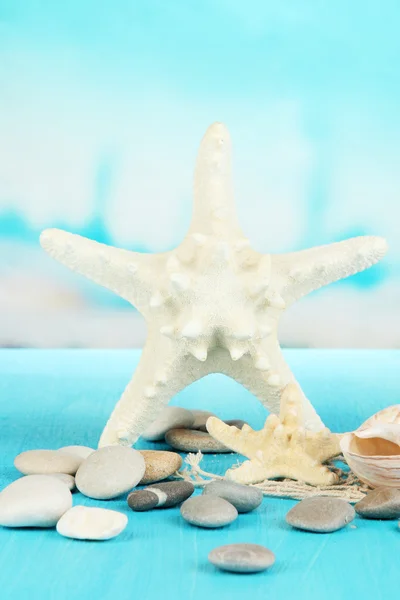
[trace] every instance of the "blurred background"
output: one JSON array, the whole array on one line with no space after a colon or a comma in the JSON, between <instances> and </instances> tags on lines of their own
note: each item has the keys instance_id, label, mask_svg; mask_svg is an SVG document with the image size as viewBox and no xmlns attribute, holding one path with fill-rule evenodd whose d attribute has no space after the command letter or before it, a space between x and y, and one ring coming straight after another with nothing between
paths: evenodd
<instances>
[{"instance_id":1,"label":"blurred background","mask_svg":"<svg viewBox=\"0 0 400 600\"><path fill-rule=\"evenodd\" d=\"M208 125L217 120L225 122L233 138L236 199L242 227L258 251L285 252L370 233L386 236L390 246L388 258L372 269L313 294L292 307L282 320L281 337L284 346L363 347L400 347L400 257L399 223L400 215L400 5L398 0L275 1L269 0L75 0L52 2L45 0L0 0L0 346L141 347L146 329L142 318L125 302L52 261L39 247L38 238L43 227L59 227L100 241L137 251L156 252L172 249L183 237L190 221L192 175L198 144Z\"/></svg>"}]
</instances>

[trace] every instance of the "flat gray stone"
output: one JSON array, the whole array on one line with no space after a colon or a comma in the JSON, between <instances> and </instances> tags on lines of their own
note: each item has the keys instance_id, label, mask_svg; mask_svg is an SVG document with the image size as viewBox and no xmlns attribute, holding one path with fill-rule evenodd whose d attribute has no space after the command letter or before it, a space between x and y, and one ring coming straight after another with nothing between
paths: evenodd
<instances>
[{"instance_id":1,"label":"flat gray stone","mask_svg":"<svg viewBox=\"0 0 400 600\"><path fill-rule=\"evenodd\" d=\"M245 424L247 424L244 420L238 419L231 419L229 420L224 420L223 422L228 425L230 426L234 426L241 430ZM207 432L206 424L203 424L205 425L198 428L201 431L203 431Z\"/></svg>"},{"instance_id":2,"label":"flat gray stone","mask_svg":"<svg viewBox=\"0 0 400 600\"><path fill-rule=\"evenodd\" d=\"M90 447L79 445L69 445L71 446L66 446L59 449L59 451L77 456L84 460L91 454L96 450Z\"/></svg>"},{"instance_id":3,"label":"flat gray stone","mask_svg":"<svg viewBox=\"0 0 400 600\"><path fill-rule=\"evenodd\" d=\"M205 427L205 425L207 421L210 416L215 416L215 414L209 411L203 410L192 409L191 412L194 415L195 419L192 425L191 424L191 429L198 430L207 431Z\"/></svg>"},{"instance_id":4,"label":"flat gray stone","mask_svg":"<svg viewBox=\"0 0 400 600\"><path fill-rule=\"evenodd\" d=\"M81 457L55 450L30 450L21 453L14 459L14 466L22 473L26 475L35 474L67 473L74 476L83 460Z\"/></svg>"},{"instance_id":5,"label":"flat gray stone","mask_svg":"<svg viewBox=\"0 0 400 600\"><path fill-rule=\"evenodd\" d=\"M127 502L129 507L133 510L137 512L147 511L152 509L157 506L159 501L159 497L156 493L146 489L142 490L137 490L132 492L128 495Z\"/></svg>"},{"instance_id":6,"label":"flat gray stone","mask_svg":"<svg viewBox=\"0 0 400 600\"><path fill-rule=\"evenodd\" d=\"M363 499L356 503L354 508L359 515L365 518L374 519L395 519L400 518L400 490L395 488L381 486L368 493Z\"/></svg>"},{"instance_id":7,"label":"flat gray stone","mask_svg":"<svg viewBox=\"0 0 400 600\"><path fill-rule=\"evenodd\" d=\"M176 506L180 504L190 497L194 492L194 487L192 483L185 481L175 481L171 482L165 482L151 485L145 489L159 495L159 501L156 508L168 508Z\"/></svg>"},{"instance_id":8,"label":"flat gray stone","mask_svg":"<svg viewBox=\"0 0 400 600\"><path fill-rule=\"evenodd\" d=\"M263 546L255 544L239 543L241 544L231 544L218 547L211 551L208 557L209 561L217 567L222 570L239 573L254 573L264 571L273 565L275 561L275 554Z\"/></svg>"},{"instance_id":9,"label":"flat gray stone","mask_svg":"<svg viewBox=\"0 0 400 600\"><path fill-rule=\"evenodd\" d=\"M120 534L127 526L128 520L126 515L117 511L102 508L81 506L79 505L68 510L57 523L57 532L61 535L65 537L82 540L108 540L113 538Z\"/></svg>"},{"instance_id":10,"label":"flat gray stone","mask_svg":"<svg viewBox=\"0 0 400 600\"><path fill-rule=\"evenodd\" d=\"M70 475L63 473L56 473L48 475L49 477L53 477L57 479L67 485L68 489L72 491L73 490L75 489L75 478L71 475Z\"/></svg>"},{"instance_id":11,"label":"flat gray stone","mask_svg":"<svg viewBox=\"0 0 400 600\"><path fill-rule=\"evenodd\" d=\"M324 496L315 496L301 501L292 508L286 515L286 522L290 525L295 528L318 533L327 533L336 531L344 527L354 519L355 515L354 508L347 502L341 499Z\"/></svg>"},{"instance_id":12,"label":"flat gray stone","mask_svg":"<svg viewBox=\"0 0 400 600\"><path fill-rule=\"evenodd\" d=\"M222 498L211 495L202 495L187 499L182 505L180 511L183 518L189 523L196 526L207 528L215 528L222 527L231 523L237 518L238 512L234 506Z\"/></svg>"},{"instance_id":13,"label":"flat gray stone","mask_svg":"<svg viewBox=\"0 0 400 600\"><path fill-rule=\"evenodd\" d=\"M185 452L196 452L200 451L203 453L229 453L233 451L216 440L209 434L204 432L190 429L172 429L166 433L165 440L169 445L175 449Z\"/></svg>"},{"instance_id":14,"label":"flat gray stone","mask_svg":"<svg viewBox=\"0 0 400 600\"><path fill-rule=\"evenodd\" d=\"M142 478L145 472L145 461L142 455L137 451L129 447L117 446L106 446L92 453L81 465L76 474L75 480L78 490L85 495L91 498L104 500L114 498L129 491L137 485Z\"/></svg>"},{"instance_id":15,"label":"flat gray stone","mask_svg":"<svg viewBox=\"0 0 400 600\"><path fill-rule=\"evenodd\" d=\"M151 441L157 441L164 440L165 435L170 429L191 427L195 420L195 418L191 411L179 407L171 406L167 406L150 426L146 430L141 437L146 440Z\"/></svg>"},{"instance_id":16,"label":"flat gray stone","mask_svg":"<svg viewBox=\"0 0 400 600\"><path fill-rule=\"evenodd\" d=\"M43 528L54 527L63 514L72 507L72 495L65 483L53 476L41 475L28 475L17 480L6 487L0 494L0 525L6 527L38 527Z\"/></svg>"},{"instance_id":17,"label":"flat gray stone","mask_svg":"<svg viewBox=\"0 0 400 600\"><path fill-rule=\"evenodd\" d=\"M222 498L228 501L236 508L239 513L245 513L254 510L262 503L263 497L261 490L234 482L223 480L218 480L206 484L203 490L203 495L214 495Z\"/></svg>"}]
</instances>

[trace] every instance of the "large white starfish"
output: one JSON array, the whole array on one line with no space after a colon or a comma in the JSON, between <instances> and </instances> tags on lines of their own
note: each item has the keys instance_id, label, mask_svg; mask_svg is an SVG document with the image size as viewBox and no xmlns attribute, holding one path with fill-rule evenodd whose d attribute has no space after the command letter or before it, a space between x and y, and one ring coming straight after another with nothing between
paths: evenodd
<instances>
[{"instance_id":1,"label":"large white starfish","mask_svg":"<svg viewBox=\"0 0 400 600\"><path fill-rule=\"evenodd\" d=\"M277 337L278 322L283 310L301 297L320 287L365 269L380 260L388 250L385 240L379 237L367 236L293 253L273 255L256 253L242 233L236 215L231 177L231 147L229 133L223 124L215 123L207 131L201 143L195 171L193 217L188 233L180 246L169 252L150 255L110 247L77 235L54 229L43 231L40 243L49 254L70 268L113 291L136 307L145 318L148 328L148 337L136 372L116 406L102 434L99 445L133 444L171 398L182 389L207 374L218 372L226 374L244 385L272 412L279 413L281 393L286 385L295 379L282 355ZM304 426L312 430L319 430L324 426L311 404L303 395Z\"/></svg>"}]
</instances>

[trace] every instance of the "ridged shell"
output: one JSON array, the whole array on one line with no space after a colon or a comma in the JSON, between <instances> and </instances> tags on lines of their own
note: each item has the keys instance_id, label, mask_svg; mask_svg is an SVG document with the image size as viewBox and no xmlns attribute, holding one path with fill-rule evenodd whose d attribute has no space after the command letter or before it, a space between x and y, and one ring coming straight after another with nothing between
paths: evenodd
<instances>
[{"instance_id":1,"label":"ridged shell","mask_svg":"<svg viewBox=\"0 0 400 600\"><path fill-rule=\"evenodd\" d=\"M342 437L340 444L341 448L350 468L361 480L372 487L385 486L400 488L400 405L394 405L380 411L371 417L357 430Z\"/></svg>"}]
</instances>

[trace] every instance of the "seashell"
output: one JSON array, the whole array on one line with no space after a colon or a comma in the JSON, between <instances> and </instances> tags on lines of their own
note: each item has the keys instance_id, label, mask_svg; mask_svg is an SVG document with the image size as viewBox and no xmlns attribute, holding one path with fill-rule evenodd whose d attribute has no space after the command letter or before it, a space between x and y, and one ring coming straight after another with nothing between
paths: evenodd
<instances>
[{"instance_id":1,"label":"seashell","mask_svg":"<svg viewBox=\"0 0 400 600\"><path fill-rule=\"evenodd\" d=\"M341 449L348 464L352 471L358 476L360 480L372 487L386 486L400 489L400 405L394 405L380 411L371 417L355 431L344 435L340 442Z\"/></svg>"}]
</instances>

